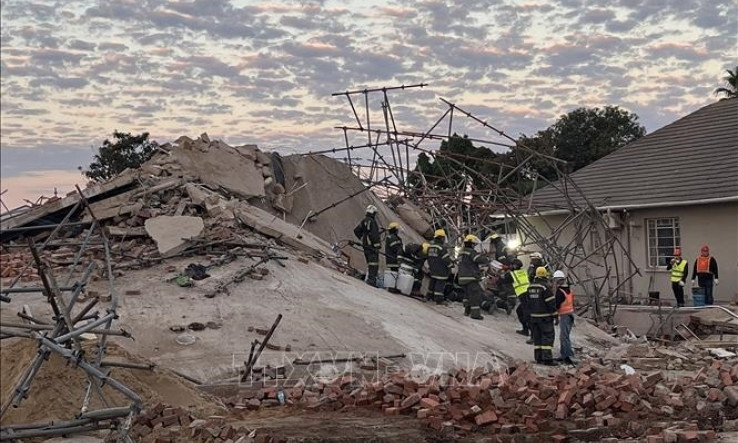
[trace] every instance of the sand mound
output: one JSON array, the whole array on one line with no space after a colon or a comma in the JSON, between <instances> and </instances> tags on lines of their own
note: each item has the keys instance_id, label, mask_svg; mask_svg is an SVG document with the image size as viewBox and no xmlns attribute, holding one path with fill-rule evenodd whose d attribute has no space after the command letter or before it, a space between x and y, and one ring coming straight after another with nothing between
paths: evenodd
<instances>
[{"instance_id":1,"label":"sand mound","mask_svg":"<svg viewBox=\"0 0 738 443\"><path fill-rule=\"evenodd\" d=\"M87 378L83 370L68 365L66 360L53 353L49 360L43 364L33 382L27 399L23 400L18 408L10 408L1 421L2 425L38 422L72 418L79 413L85 393ZM136 392L142 399L145 406L160 402L185 408L195 415L212 415L222 411L212 400L198 391L189 383L169 371L158 368L153 371L119 368L112 368L111 376ZM19 340L11 344L4 343L0 351L0 400L4 403L11 394L17 382L38 351L36 343L29 340ZM131 361L145 364L141 358L136 358L116 345L109 343L106 360ZM111 406L126 406L131 403L122 395L108 386L104 386L103 391ZM93 394L90 409L104 408L98 396ZM93 349L86 347L91 355Z\"/></svg>"}]
</instances>

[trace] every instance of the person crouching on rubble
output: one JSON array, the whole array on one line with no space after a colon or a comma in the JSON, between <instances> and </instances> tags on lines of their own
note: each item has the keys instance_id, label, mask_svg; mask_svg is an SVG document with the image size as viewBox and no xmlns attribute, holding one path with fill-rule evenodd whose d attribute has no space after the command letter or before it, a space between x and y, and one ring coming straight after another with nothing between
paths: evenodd
<instances>
[{"instance_id":1,"label":"person crouching on rubble","mask_svg":"<svg viewBox=\"0 0 738 443\"><path fill-rule=\"evenodd\" d=\"M570 365L577 365L573 359L574 354L570 337L571 331L574 325L574 294L570 287L566 274L560 270L556 270L553 275L555 298L555 303L557 310L559 327L560 349L560 357L558 360Z\"/></svg>"},{"instance_id":2,"label":"person crouching on rubble","mask_svg":"<svg viewBox=\"0 0 738 443\"><path fill-rule=\"evenodd\" d=\"M427 255L427 259L430 275L430 283L426 297L426 301L434 300L438 304L444 304L444 295L445 289L450 273L450 266L452 261L450 252L445 242L446 236L444 229L439 229L434 232L434 237L429 246Z\"/></svg>"},{"instance_id":3,"label":"person crouching on rubble","mask_svg":"<svg viewBox=\"0 0 738 443\"><path fill-rule=\"evenodd\" d=\"M476 251L475 246L480 244L479 238L471 234L464 237L464 245L459 254L458 274L457 275L459 285L463 288L464 296L464 315L469 316L473 319L479 320L484 319L480 312L483 294L483 290L480 284L482 274L480 269L480 265L488 264L489 260L482 254Z\"/></svg>"},{"instance_id":4,"label":"person crouching on rubble","mask_svg":"<svg viewBox=\"0 0 738 443\"><path fill-rule=\"evenodd\" d=\"M366 209L366 214L364 219L355 227L354 232L355 236L361 240L364 254L367 264L367 283L372 286L377 287L377 278L379 262L379 253L381 245L381 241L379 229L376 219L377 208L373 205L369 205Z\"/></svg>"},{"instance_id":5,"label":"person crouching on rubble","mask_svg":"<svg viewBox=\"0 0 738 443\"><path fill-rule=\"evenodd\" d=\"M555 336L554 322L558 323L555 301L555 297L548 285L548 272L545 267L538 267L535 273L535 277L532 282L528 287L528 307L530 314L530 327L534 348L534 362L549 366L556 365L552 353Z\"/></svg>"}]
</instances>

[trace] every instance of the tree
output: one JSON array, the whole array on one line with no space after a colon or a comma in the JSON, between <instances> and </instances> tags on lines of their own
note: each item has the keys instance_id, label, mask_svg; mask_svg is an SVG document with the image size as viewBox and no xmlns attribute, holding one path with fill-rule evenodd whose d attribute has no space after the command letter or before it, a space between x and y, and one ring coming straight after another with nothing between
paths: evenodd
<instances>
[{"instance_id":1,"label":"tree","mask_svg":"<svg viewBox=\"0 0 738 443\"><path fill-rule=\"evenodd\" d=\"M568 173L573 172L599 159L621 147L645 135L646 131L644 127L638 123L638 116L616 106L607 106L603 108L578 108L561 117L551 127L544 131L539 131L535 137L522 137L520 142L527 146L534 147L543 153L551 153L556 157L568 162ZM538 171L547 178L555 179L551 171Z\"/></svg>"},{"instance_id":2,"label":"tree","mask_svg":"<svg viewBox=\"0 0 738 443\"><path fill-rule=\"evenodd\" d=\"M728 75L722 78L727 84L728 88L724 87L717 88L714 92L715 95L725 95L721 100L730 98L734 98L738 97L738 65L733 72L729 68L726 71Z\"/></svg>"},{"instance_id":3,"label":"tree","mask_svg":"<svg viewBox=\"0 0 738 443\"><path fill-rule=\"evenodd\" d=\"M148 132L133 136L129 133L123 133L116 130L113 134L113 142L107 139L103 142L88 169L81 172L88 178L96 182L102 182L114 177L128 168L137 168L152 157L159 145L154 141L150 141Z\"/></svg>"}]
</instances>

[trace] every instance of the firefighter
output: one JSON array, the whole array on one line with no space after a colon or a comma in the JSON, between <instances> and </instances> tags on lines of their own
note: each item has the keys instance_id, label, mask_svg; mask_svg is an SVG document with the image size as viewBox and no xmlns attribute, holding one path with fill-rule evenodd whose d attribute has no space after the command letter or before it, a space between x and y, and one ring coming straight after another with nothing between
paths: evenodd
<instances>
[{"instance_id":1,"label":"firefighter","mask_svg":"<svg viewBox=\"0 0 738 443\"><path fill-rule=\"evenodd\" d=\"M434 232L434 237L429 246L427 254L427 259L430 275L430 282L426 298L427 301L433 300L438 304L444 304L444 292L450 272L450 266L452 262L451 256L445 242L446 236L444 229L439 229Z\"/></svg>"},{"instance_id":2,"label":"firefighter","mask_svg":"<svg viewBox=\"0 0 738 443\"><path fill-rule=\"evenodd\" d=\"M423 275L422 268L426 258L429 245L429 243L418 244L416 243L409 243L405 245L399 258L401 263L409 266L413 268L414 285L413 283L412 293L416 296L421 286Z\"/></svg>"},{"instance_id":3,"label":"firefighter","mask_svg":"<svg viewBox=\"0 0 738 443\"><path fill-rule=\"evenodd\" d=\"M552 366L556 365L552 353L555 336L554 323L558 324L558 320L555 302L555 297L548 285L548 272L545 267L537 267L534 280L528 287L528 304L530 315L530 327L534 348L534 358L536 362L548 366Z\"/></svg>"},{"instance_id":4,"label":"firefighter","mask_svg":"<svg viewBox=\"0 0 738 443\"><path fill-rule=\"evenodd\" d=\"M377 208L373 205L369 205L366 209L365 214L365 218L355 227L354 232L355 236L361 240L362 245L368 269L367 283L372 286L377 287L377 278L379 262L379 253L381 246L381 242L379 228L376 219Z\"/></svg>"},{"instance_id":5,"label":"firefighter","mask_svg":"<svg viewBox=\"0 0 738 443\"><path fill-rule=\"evenodd\" d=\"M534 252L530 254L530 263L528 269L528 274L529 280L533 280L535 277L535 272L538 267L543 267L548 268L548 265L546 264L542 254L538 252Z\"/></svg>"},{"instance_id":6,"label":"firefighter","mask_svg":"<svg viewBox=\"0 0 738 443\"><path fill-rule=\"evenodd\" d=\"M387 231L388 232L385 238L385 257L387 269L393 272L399 272L399 262L398 258L403 250L403 243L398 234L400 226L397 222L390 222Z\"/></svg>"},{"instance_id":7,"label":"firefighter","mask_svg":"<svg viewBox=\"0 0 738 443\"><path fill-rule=\"evenodd\" d=\"M488 264L489 260L482 254L475 250L475 246L481 243L479 238L471 234L464 237L464 246L459 255L459 260L457 276L458 284L463 288L464 298L463 302L465 308L464 315L469 316L473 319L479 320L483 319L480 309L483 293L480 283L481 279L481 274L480 265Z\"/></svg>"}]
</instances>

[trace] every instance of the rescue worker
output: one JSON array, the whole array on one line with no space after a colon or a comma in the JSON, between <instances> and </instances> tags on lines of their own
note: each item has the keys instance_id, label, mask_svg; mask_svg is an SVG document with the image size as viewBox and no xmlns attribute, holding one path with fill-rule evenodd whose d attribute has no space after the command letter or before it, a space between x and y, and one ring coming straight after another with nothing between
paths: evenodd
<instances>
[{"instance_id":1,"label":"rescue worker","mask_svg":"<svg viewBox=\"0 0 738 443\"><path fill-rule=\"evenodd\" d=\"M401 263L412 268L414 281L412 291L412 295L417 295L422 283L422 267L426 258L428 243L420 244L411 242L403 246L399 259Z\"/></svg>"},{"instance_id":2,"label":"rescue worker","mask_svg":"<svg viewBox=\"0 0 738 443\"><path fill-rule=\"evenodd\" d=\"M538 252L534 252L530 254L530 263L528 269L528 274L529 280L533 280L535 277L536 269L539 267L543 267L548 268L548 266L545 262L542 254Z\"/></svg>"},{"instance_id":3,"label":"rescue worker","mask_svg":"<svg viewBox=\"0 0 738 443\"><path fill-rule=\"evenodd\" d=\"M497 232L493 231L488 238L489 243L490 247L490 253L492 248L494 248L494 255L491 257L507 256L507 249L501 236Z\"/></svg>"},{"instance_id":4,"label":"rescue worker","mask_svg":"<svg viewBox=\"0 0 738 443\"><path fill-rule=\"evenodd\" d=\"M528 287L528 305L530 313L530 327L534 348L534 358L536 362L548 366L552 366L556 365L552 353L555 337L554 322L558 323L555 301L555 297L548 285L548 272L545 267L538 267L535 273L535 277L533 281Z\"/></svg>"},{"instance_id":5,"label":"rescue worker","mask_svg":"<svg viewBox=\"0 0 738 443\"><path fill-rule=\"evenodd\" d=\"M458 271L457 276L458 283L463 289L464 298L463 301L465 309L464 315L477 320L484 319L480 312L483 294L483 290L480 284L482 274L480 269L480 265L488 264L489 260L482 254L476 251L475 246L481 243L479 238L471 234L465 237L463 249L459 253Z\"/></svg>"},{"instance_id":6,"label":"rescue worker","mask_svg":"<svg viewBox=\"0 0 738 443\"><path fill-rule=\"evenodd\" d=\"M574 296L565 273L560 270L556 270L553 276L555 291L555 303L557 310L559 327L560 349L560 356L559 360L570 365L577 365L573 359L574 355L570 337L571 331L574 325Z\"/></svg>"},{"instance_id":7,"label":"rescue worker","mask_svg":"<svg viewBox=\"0 0 738 443\"><path fill-rule=\"evenodd\" d=\"M400 224L396 222L391 222L388 226L387 234L385 238L385 257L387 269L393 272L399 272L399 256L403 250L403 243L399 235Z\"/></svg>"},{"instance_id":8,"label":"rescue worker","mask_svg":"<svg viewBox=\"0 0 738 443\"><path fill-rule=\"evenodd\" d=\"M450 272L450 266L452 262L450 253L445 243L446 235L444 229L439 229L434 232L434 237L429 246L427 254L427 259L430 275L430 283L426 297L427 301L433 300L438 304L444 304L444 292Z\"/></svg>"},{"instance_id":9,"label":"rescue worker","mask_svg":"<svg viewBox=\"0 0 738 443\"><path fill-rule=\"evenodd\" d=\"M376 219L377 208L373 205L369 205L366 209L366 214L364 219L355 227L354 232L355 236L361 240L364 254L367 264L367 283L372 286L377 287L377 278L379 262L379 253L381 246L381 241L379 229Z\"/></svg>"},{"instance_id":10,"label":"rescue worker","mask_svg":"<svg viewBox=\"0 0 738 443\"><path fill-rule=\"evenodd\" d=\"M529 315L527 306L528 302L527 291L530 283L527 272L523 269L523 263L516 258L511 261L511 271L504 275L501 279L503 284L511 284L517 299L518 305L516 309L516 313L521 324L522 328L515 332L521 335L529 336Z\"/></svg>"},{"instance_id":11,"label":"rescue worker","mask_svg":"<svg viewBox=\"0 0 738 443\"><path fill-rule=\"evenodd\" d=\"M719 286L718 273L718 265L716 259L710 255L709 247L703 244L700 255L695 261L692 277L692 287L698 286L704 289L705 297L705 305L711 305L714 303L713 296L713 282L715 286Z\"/></svg>"},{"instance_id":12,"label":"rescue worker","mask_svg":"<svg viewBox=\"0 0 738 443\"><path fill-rule=\"evenodd\" d=\"M688 268L688 261L682 258L680 248L674 248L674 256L667 265L667 271L670 271L670 280L673 292L677 303L677 307L685 307L684 292L684 288L689 273Z\"/></svg>"}]
</instances>

